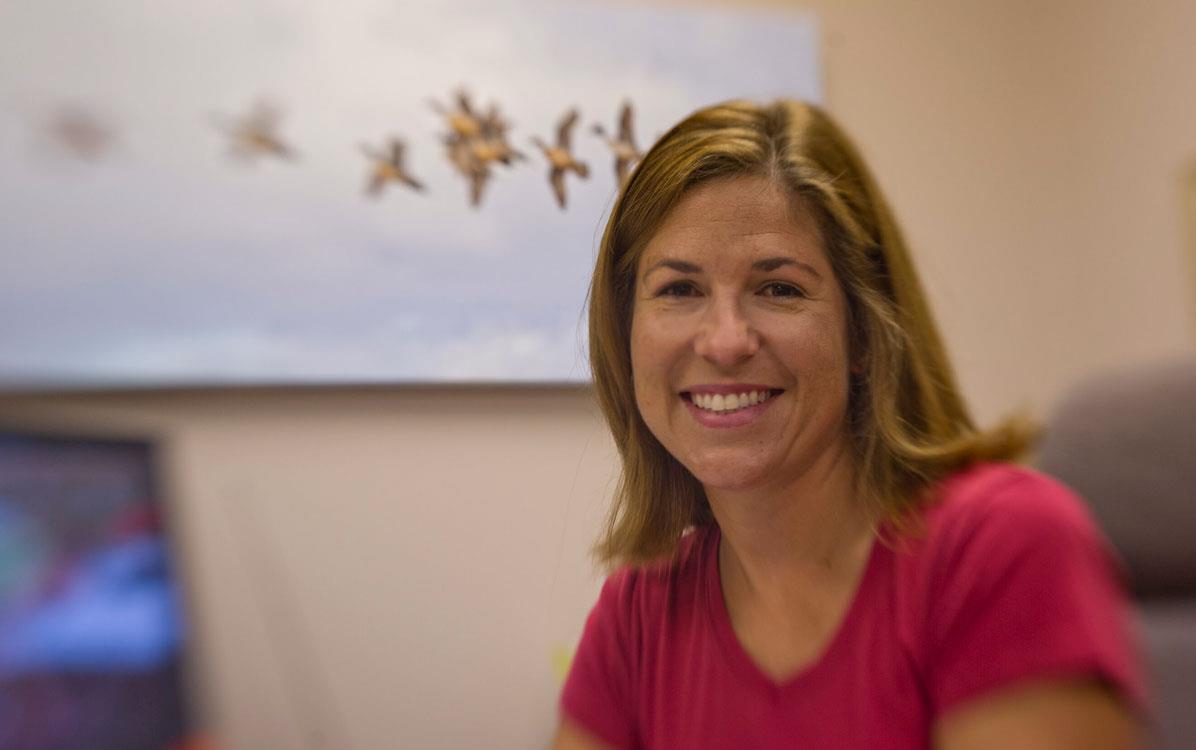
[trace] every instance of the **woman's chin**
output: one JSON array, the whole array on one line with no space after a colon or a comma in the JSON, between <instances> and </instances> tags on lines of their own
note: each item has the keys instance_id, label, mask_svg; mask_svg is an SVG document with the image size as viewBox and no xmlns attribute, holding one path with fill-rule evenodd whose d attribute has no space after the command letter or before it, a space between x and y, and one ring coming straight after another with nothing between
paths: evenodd
<instances>
[{"instance_id":1,"label":"woman's chin","mask_svg":"<svg viewBox=\"0 0 1196 750\"><path fill-rule=\"evenodd\" d=\"M688 468L707 490L743 491L764 485L773 473L768 466L730 458L730 459L711 459L695 462Z\"/></svg>"}]
</instances>

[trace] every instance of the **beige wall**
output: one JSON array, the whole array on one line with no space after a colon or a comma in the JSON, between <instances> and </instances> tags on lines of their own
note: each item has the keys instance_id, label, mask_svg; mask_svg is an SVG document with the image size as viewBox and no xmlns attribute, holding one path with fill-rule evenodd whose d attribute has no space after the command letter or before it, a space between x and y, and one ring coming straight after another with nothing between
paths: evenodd
<instances>
[{"instance_id":1,"label":"beige wall","mask_svg":"<svg viewBox=\"0 0 1196 750\"><path fill-rule=\"evenodd\" d=\"M573 389L433 389L370 388L166 392L6 398L3 412L160 431L170 439L180 523L194 584L212 718L233 748L305 747L303 732L319 723L344 734L352 747L538 747L550 737L556 686L548 652L575 639L598 582L584 556L613 479L613 452L584 391ZM840 1L809 2L823 24L828 105L860 143L892 201L916 252L967 393L985 420L1021 404L1046 409L1069 383L1091 370L1163 357L1193 347L1195 326L1180 216L1179 174L1196 154L1195 3Z\"/></svg>"},{"instance_id":2,"label":"beige wall","mask_svg":"<svg viewBox=\"0 0 1196 750\"><path fill-rule=\"evenodd\" d=\"M1094 369L1161 357L1196 346L1196 296L1181 214L1181 175L1196 156L1196 48L1190 37L1196 25L1196 3L1155 1L1133 4L1087 0L1040 2L867 2L804 2L823 20L828 105L861 144L909 237L968 395L979 417L987 421L1022 404L1045 411L1067 385Z\"/></svg>"},{"instance_id":3,"label":"beige wall","mask_svg":"<svg viewBox=\"0 0 1196 750\"><path fill-rule=\"evenodd\" d=\"M173 511L198 626L199 678L208 696L208 714L231 748L533 748L548 744L558 687L552 652L571 649L600 583L587 560L587 548L605 508L615 459L584 389L309 389L124 393L0 397L0 423L165 436ZM307 734L319 729L330 744L308 745Z\"/></svg>"}]
</instances>

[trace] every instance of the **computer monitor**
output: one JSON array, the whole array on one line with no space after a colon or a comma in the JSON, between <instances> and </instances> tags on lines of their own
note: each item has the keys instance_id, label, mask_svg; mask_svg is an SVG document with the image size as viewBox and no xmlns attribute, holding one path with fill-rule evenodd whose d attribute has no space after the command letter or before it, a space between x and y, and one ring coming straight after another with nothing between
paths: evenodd
<instances>
[{"instance_id":1,"label":"computer monitor","mask_svg":"<svg viewBox=\"0 0 1196 750\"><path fill-rule=\"evenodd\" d=\"M0 427L0 749L71 748L134 750L172 748L183 742L190 728L188 691L183 669L188 639L182 592L165 515L154 441L17 431Z\"/></svg>"}]
</instances>

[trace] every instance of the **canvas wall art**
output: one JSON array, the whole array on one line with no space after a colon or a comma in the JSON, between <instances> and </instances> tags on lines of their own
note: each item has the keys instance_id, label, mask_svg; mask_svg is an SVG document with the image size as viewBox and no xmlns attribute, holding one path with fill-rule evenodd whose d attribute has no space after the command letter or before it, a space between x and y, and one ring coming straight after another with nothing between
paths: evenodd
<instances>
[{"instance_id":1,"label":"canvas wall art","mask_svg":"<svg viewBox=\"0 0 1196 750\"><path fill-rule=\"evenodd\" d=\"M816 22L794 12L614 3L348 0L332 3L225 0L211 2L11 0L0 13L0 382L75 385L417 382L545 382L585 380L584 299L598 238L619 184L642 151L686 112L727 98L821 97Z\"/></svg>"}]
</instances>

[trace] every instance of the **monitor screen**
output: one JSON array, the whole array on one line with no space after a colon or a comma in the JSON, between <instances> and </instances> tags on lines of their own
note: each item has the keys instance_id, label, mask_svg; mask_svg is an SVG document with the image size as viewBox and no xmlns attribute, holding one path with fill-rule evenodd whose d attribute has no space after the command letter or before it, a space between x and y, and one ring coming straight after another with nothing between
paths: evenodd
<instances>
[{"instance_id":1,"label":"monitor screen","mask_svg":"<svg viewBox=\"0 0 1196 750\"><path fill-rule=\"evenodd\" d=\"M182 660L187 639L181 591L164 522L152 441L77 437L0 430L0 750L20 748L171 748L181 742L189 726Z\"/></svg>"}]
</instances>

